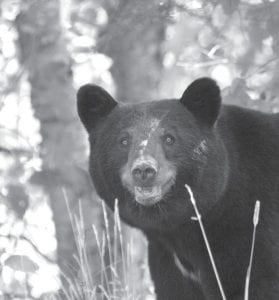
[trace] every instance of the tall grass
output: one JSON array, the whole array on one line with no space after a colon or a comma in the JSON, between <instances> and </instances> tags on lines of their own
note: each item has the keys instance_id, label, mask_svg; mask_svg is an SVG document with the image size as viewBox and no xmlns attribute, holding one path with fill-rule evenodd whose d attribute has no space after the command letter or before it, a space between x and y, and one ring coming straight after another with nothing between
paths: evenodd
<instances>
[{"instance_id":1,"label":"tall grass","mask_svg":"<svg viewBox=\"0 0 279 300\"><path fill-rule=\"evenodd\" d=\"M98 253L98 258L100 262L100 269L92 271L93 267L90 263L87 251L83 213L81 204L79 202L79 210L78 215L74 215L70 209L66 194L64 193L72 228L74 234L77 251L75 259L78 265L79 273L79 278L71 279L62 274L65 279L67 287L63 285L62 290L67 300L93 300L97 299L112 300L117 299L126 300L149 299L156 299L151 294L143 298L142 296L144 293L138 292L135 287L136 283L132 280L133 276L132 272L138 267L133 260L132 250L133 248L133 240L128 241L124 236L124 231L119 217L118 200L115 200L115 207L113 217L109 218L108 212L104 203L102 201L102 208L104 223L104 229L100 230L93 223L92 228L92 233L95 239ZM100 277L99 282L96 284L96 277Z\"/></svg>"}]
</instances>

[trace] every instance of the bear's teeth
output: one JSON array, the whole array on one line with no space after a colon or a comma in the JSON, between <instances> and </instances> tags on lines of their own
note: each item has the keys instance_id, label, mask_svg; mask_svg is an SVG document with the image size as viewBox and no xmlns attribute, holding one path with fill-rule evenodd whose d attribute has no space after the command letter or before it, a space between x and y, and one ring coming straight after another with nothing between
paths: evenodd
<instances>
[{"instance_id":1,"label":"bear's teeth","mask_svg":"<svg viewBox=\"0 0 279 300\"><path fill-rule=\"evenodd\" d=\"M135 187L135 194L137 198L145 198L156 197L160 195L161 193L161 187L157 186L149 188Z\"/></svg>"}]
</instances>

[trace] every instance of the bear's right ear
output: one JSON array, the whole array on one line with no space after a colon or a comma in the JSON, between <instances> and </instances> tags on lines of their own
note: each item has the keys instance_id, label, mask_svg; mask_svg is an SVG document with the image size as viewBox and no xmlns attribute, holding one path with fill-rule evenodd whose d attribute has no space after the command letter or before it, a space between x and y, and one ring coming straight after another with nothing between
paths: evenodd
<instances>
[{"instance_id":1,"label":"bear's right ear","mask_svg":"<svg viewBox=\"0 0 279 300\"><path fill-rule=\"evenodd\" d=\"M98 86L90 84L86 84L79 89L77 93L78 107L78 113L81 120L88 132L91 130L100 119L108 115L117 104L117 103L105 90Z\"/></svg>"}]
</instances>

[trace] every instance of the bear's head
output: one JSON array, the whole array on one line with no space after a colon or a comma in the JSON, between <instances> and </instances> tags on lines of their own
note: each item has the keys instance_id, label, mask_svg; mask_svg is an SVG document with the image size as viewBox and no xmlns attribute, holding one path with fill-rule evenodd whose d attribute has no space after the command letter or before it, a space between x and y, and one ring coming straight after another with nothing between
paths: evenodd
<instances>
[{"instance_id":1,"label":"bear's head","mask_svg":"<svg viewBox=\"0 0 279 300\"><path fill-rule=\"evenodd\" d=\"M200 78L192 83L185 91L180 100L165 100L129 105L118 104L103 88L93 85L85 85L80 88L77 95L78 101L78 113L89 135L90 147L90 173L97 191L101 198L113 209L116 197L118 199L120 215L127 223L145 230L152 229L172 229L189 220L194 214L185 185L191 186L200 210L203 215L208 214L218 200L226 185L227 171L226 154L216 126L221 103L220 89L214 81L208 78Z\"/></svg>"}]
</instances>

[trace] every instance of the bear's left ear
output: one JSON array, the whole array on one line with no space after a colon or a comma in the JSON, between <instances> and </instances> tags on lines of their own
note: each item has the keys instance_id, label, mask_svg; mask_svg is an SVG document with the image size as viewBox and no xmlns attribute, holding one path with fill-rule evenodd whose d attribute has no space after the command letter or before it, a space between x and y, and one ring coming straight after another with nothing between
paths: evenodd
<instances>
[{"instance_id":1,"label":"bear's left ear","mask_svg":"<svg viewBox=\"0 0 279 300\"><path fill-rule=\"evenodd\" d=\"M91 84L86 84L79 89L77 93L78 107L78 113L81 120L88 132L92 129L99 120L108 115L117 104L117 103L112 97L112 96L99 86Z\"/></svg>"},{"instance_id":2,"label":"bear's left ear","mask_svg":"<svg viewBox=\"0 0 279 300\"><path fill-rule=\"evenodd\" d=\"M196 80L190 84L183 94L181 99L181 103L186 106L189 111L204 125L211 127L213 126L218 116L220 110L221 102L220 88L219 87L214 80L205 77Z\"/></svg>"}]
</instances>

